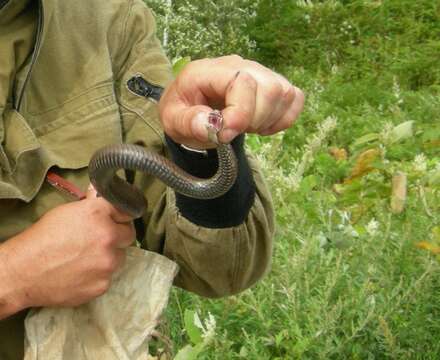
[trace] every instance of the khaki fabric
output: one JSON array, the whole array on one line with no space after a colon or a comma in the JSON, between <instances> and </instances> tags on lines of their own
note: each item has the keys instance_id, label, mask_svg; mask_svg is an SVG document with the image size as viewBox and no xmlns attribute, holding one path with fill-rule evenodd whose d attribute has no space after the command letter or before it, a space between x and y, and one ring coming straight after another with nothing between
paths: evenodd
<instances>
[{"instance_id":1,"label":"khaki fabric","mask_svg":"<svg viewBox=\"0 0 440 360\"><path fill-rule=\"evenodd\" d=\"M74 308L48 308L32 311L25 320L26 335L25 360L145 360L149 359L148 343L163 311L168 301L169 294L173 279L177 271L177 265L173 262L161 255L136 248L130 248L127 252L127 259L123 268L115 274L111 287L107 293L87 304Z\"/></svg>"},{"instance_id":2,"label":"khaki fabric","mask_svg":"<svg viewBox=\"0 0 440 360\"><path fill-rule=\"evenodd\" d=\"M17 78L19 74L25 66L34 47L37 24L37 17L34 15L37 10L36 2L29 0L10 0L0 10L0 45L2 43L0 57L0 115L7 103L12 97L14 91L19 89L12 89L16 84L12 79ZM0 130L2 128L0 123Z\"/></svg>"},{"instance_id":3,"label":"khaki fabric","mask_svg":"<svg viewBox=\"0 0 440 360\"><path fill-rule=\"evenodd\" d=\"M133 75L142 74L150 83L165 86L172 80L169 62L163 54L156 36L153 16L141 0L29 0L26 7L16 15L31 27L36 23L35 33L17 33L9 23L0 23L0 55L10 51L12 42L17 41L22 44L32 38L35 46L27 46L28 55L19 69L12 69L13 63L0 66L0 87L3 100L0 104L0 243L16 235L33 224L50 209L72 200L45 184L45 175L49 167L84 190L88 187L87 165L92 154L102 146L119 142L138 143L167 156L157 105L128 91L126 83ZM174 193L156 179L139 174L135 178L136 185L144 190L149 206L143 219L146 233L141 245L145 249L162 254L178 263L180 270L174 281L176 285L204 296L218 297L236 293L254 284L269 268L274 227L272 203L269 192L255 161L250 159L257 187L255 202L245 222L239 226L223 229L207 229L191 223L180 214L175 204ZM23 358L23 322L25 312L0 322L0 359L5 360ZM6 4L0 11L0 18L10 5Z\"/></svg>"}]
</instances>

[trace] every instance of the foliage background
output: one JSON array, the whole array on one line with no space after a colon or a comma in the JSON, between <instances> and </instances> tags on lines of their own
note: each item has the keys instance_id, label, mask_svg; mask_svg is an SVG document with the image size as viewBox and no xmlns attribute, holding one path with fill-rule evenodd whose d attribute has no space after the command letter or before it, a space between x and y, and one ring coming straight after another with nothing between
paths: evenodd
<instances>
[{"instance_id":1,"label":"foliage background","mask_svg":"<svg viewBox=\"0 0 440 360\"><path fill-rule=\"evenodd\" d=\"M163 331L171 337L181 358L222 359L438 359L440 352L440 223L440 120L440 3L435 0L307 0L263 0L173 1L147 0L158 18L158 33L171 60L190 55L192 59L235 53L259 61L281 73L306 92L306 110L295 126L286 132L270 138L248 137L248 145L258 156L273 190L278 226L272 271L258 285L242 294L221 300L207 300L175 289ZM407 181L403 212L396 204L396 174L404 174ZM195 312L208 321L202 326Z\"/></svg>"}]
</instances>

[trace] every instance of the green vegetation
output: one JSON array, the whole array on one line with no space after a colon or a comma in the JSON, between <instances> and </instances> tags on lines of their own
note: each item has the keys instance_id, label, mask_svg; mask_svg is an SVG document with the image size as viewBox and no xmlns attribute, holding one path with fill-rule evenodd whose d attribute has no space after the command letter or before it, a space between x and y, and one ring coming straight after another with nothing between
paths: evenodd
<instances>
[{"instance_id":1,"label":"green vegetation","mask_svg":"<svg viewBox=\"0 0 440 360\"><path fill-rule=\"evenodd\" d=\"M259 0L251 5L243 1L238 4L249 16L240 24L236 52L252 57L276 69L305 91L307 100L305 112L295 126L287 132L271 138L248 137L248 145L258 157L272 187L277 211L278 226L272 270L261 283L240 295L220 300L208 300L174 289L163 330L179 350L189 343L198 344L199 359L438 359L440 352L440 39L440 3L434 0L336 1ZM176 42L168 50L173 57L186 56L200 57L223 52L225 48L213 46L220 40L204 37L206 45L191 37L197 50L204 44L209 51L187 52L191 49ZM213 318L201 333L209 333L204 342L197 332L198 327L188 320L190 310L198 312L201 319ZM211 2L192 1L193 10L205 5L205 14L214 14L212 6L223 7L230 0ZM169 19L181 21L176 0ZM238 19L223 15L231 28ZM225 32L224 42L230 45L230 33ZM401 191L406 187L402 177L407 179L407 196ZM199 16L184 21L200 21ZM243 43L252 45L243 51ZM245 9L256 8L255 14Z\"/></svg>"}]
</instances>

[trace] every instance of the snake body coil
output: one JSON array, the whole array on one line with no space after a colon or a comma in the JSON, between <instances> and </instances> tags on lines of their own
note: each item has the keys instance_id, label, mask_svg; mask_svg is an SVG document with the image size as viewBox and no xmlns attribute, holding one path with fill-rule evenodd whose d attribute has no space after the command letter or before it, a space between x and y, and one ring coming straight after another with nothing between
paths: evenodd
<instances>
[{"instance_id":1,"label":"snake body coil","mask_svg":"<svg viewBox=\"0 0 440 360\"><path fill-rule=\"evenodd\" d=\"M131 184L119 177L116 173L119 169L124 169L144 172L156 177L177 192L187 196L199 199L210 199L218 197L226 193L234 183L237 175L237 160L230 144L221 144L217 147L218 159L218 169L215 175L208 179L197 178L187 173L172 162L156 153L139 146L126 144L118 144L109 146L97 151L92 158L89 165L89 174L91 181L98 193L120 210L131 215L135 218L141 217L146 208L147 204L142 192Z\"/></svg>"}]
</instances>

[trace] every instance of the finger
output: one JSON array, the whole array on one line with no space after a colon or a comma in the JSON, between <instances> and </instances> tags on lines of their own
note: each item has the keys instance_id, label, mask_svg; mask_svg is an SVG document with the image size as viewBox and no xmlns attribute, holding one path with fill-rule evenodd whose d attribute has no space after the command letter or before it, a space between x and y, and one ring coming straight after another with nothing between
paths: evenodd
<instances>
[{"instance_id":1,"label":"finger","mask_svg":"<svg viewBox=\"0 0 440 360\"><path fill-rule=\"evenodd\" d=\"M118 224L122 224L131 225L131 224L134 219L134 217L120 210L115 207L105 199L101 198L100 200L105 201L106 205L108 208L110 218L116 223Z\"/></svg>"},{"instance_id":2,"label":"finger","mask_svg":"<svg viewBox=\"0 0 440 360\"><path fill-rule=\"evenodd\" d=\"M161 104L161 117L165 133L178 143L185 144L191 146L191 143L199 142L204 143L208 143L208 134L207 130L208 120L208 115L212 110L212 108L204 104L192 104L179 97L179 92L170 90L171 95L168 100ZM200 98L201 103L205 101Z\"/></svg>"},{"instance_id":3,"label":"finger","mask_svg":"<svg viewBox=\"0 0 440 360\"><path fill-rule=\"evenodd\" d=\"M260 134L264 134L268 129L283 127L283 123L287 127L291 126L302 110L304 101L304 97L301 90L292 85L288 84L284 89L284 93L281 99L279 109L280 111L269 121L265 124L263 124L257 132Z\"/></svg>"},{"instance_id":4,"label":"finger","mask_svg":"<svg viewBox=\"0 0 440 360\"><path fill-rule=\"evenodd\" d=\"M121 211L116 208L109 202L103 198L98 196L97 190L94 188L93 184L89 184L86 195L86 200L92 200L95 202L95 206L101 207L101 210L109 214L113 221L117 223L128 223L134 220L133 217Z\"/></svg>"},{"instance_id":5,"label":"finger","mask_svg":"<svg viewBox=\"0 0 440 360\"><path fill-rule=\"evenodd\" d=\"M271 126L282 116L289 106L286 100L289 100L284 96L292 85L281 75L256 62L247 60L245 62L247 71L254 77L258 85L258 90L256 96L256 109L252 125L247 131L257 133L264 127L267 128Z\"/></svg>"},{"instance_id":6,"label":"finger","mask_svg":"<svg viewBox=\"0 0 440 360\"><path fill-rule=\"evenodd\" d=\"M112 220L113 223L122 224L131 223L134 219L134 217L118 209L105 199L102 197L96 197L96 191L89 187L87 195L86 201L91 201L93 205L92 205L95 209L99 209L99 212L105 214L108 218Z\"/></svg>"},{"instance_id":7,"label":"finger","mask_svg":"<svg viewBox=\"0 0 440 360\"><path fill-rule=\"evenodd\" d=\"M126 249L115 248L111 248L107 249L107 253L94 261L98 262L96 263L100 262L100 266L97 268L102 270L100 272L101 277L103 274L106 280L111 281L111 276L117 271L125 264L126 258ZM110 279L109 277L110 274Z\"/></svg>"},{"instance_id":8,"label":"finger","mask_svg":"<svg viewBox=\"0 0 440 360\"><path fill-rule=\"evenodd\" d=\"M282 87L282 95L280 99L280 104L278 113L273 117L277 120L283 118L295 101L296 95L298 89L289 82L285 77L278 73L274 73L280 83Z\"/></svg>"},{"instance_id":9,"label":"finger","mask_svg":"<svg viewBox=\"0 0 440 360\"><path fill-rule=\"evenodd\" d=\"M230 84L226 92L225 99L225 108L222 112L224 119L224 128L219 135L220 142L225 143L231 142L236 136L245 131L251 126L256 110L256 106L257 82L250 74L245 71L237 72L235 79Z\"/></svg>"},{"instance_id":10,"label":"finger","mask_svg":"<svg viewBox=\"0 0 440 360\"><path fill-rule=\"evenodd\" d=\"M256 108L252 132L258 132L259 129L268 124L273 124L277 119L282 111L282 104L283 88L280 82L275 77L269 77L263 82L259 83L258 92L257 90Z\"/></svg>"},{"instance_id":11,"label":"finger","mask_svg":"<svg viewBox=\"0 0 440 360\"><path fill-rule=\"evenodd\" d=\"M292 126L297 119L304 108L304 104L305 98L303 93L300 89L295 87L295 99L293 103L283 117L277 122L270 127L261 131L260 134L263 135L271 135L283 130L285 130Z\"/></svg>"},{"instance_id":12,"label":"finger","mask_svg":"<svg viewBox=\"0 0 440 360\"><path fill-rule=\"evenodd\" d=\"M119 224L115 230L114 239L115 239L113 245L116 248L120 249L124 249L132 245L136 237L136 234L134 226L132 223L127 223L123 224Z\"/></svg>"},{"instance_id":13,"label":"finger","mask_svg":"<svg viewBox=\"0 0 440 360\"><path fill-rule=\"evenodd\" d=\"M201 142L206 144L208 138L207 125L208 114L215 108L221 109L227 107L227 98L236 77L240 64L234 63L241 59L235 55L227 58L197 60L188 65L161 99L160 106L161 117L164 125L165 132L176 141L186 145L193 140L196 144ZM226 116L224 126L228 127L228 121L231 117ZM232 91L232 102L236 96L237 91ZM243 126L235 130L241 133ZM232 120L232 127L235 127L234 120ZM225 59L230 59L230 61L226 64ZM229 140L234 136L229 136Z\"/></svg>"}]
</instances>

